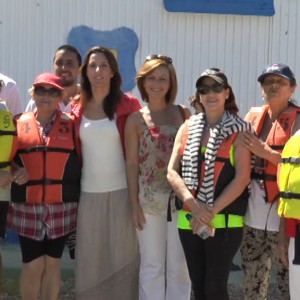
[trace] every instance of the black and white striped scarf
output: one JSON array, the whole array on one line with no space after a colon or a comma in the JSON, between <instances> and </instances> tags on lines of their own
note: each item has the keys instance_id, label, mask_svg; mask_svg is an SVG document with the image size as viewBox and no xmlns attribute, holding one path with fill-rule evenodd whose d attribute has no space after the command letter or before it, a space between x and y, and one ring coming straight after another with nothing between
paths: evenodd
<instances>
[{"instance_id":1,"label":"black and white striped scarf","mask_svg":"<svg viewBox=\"0 0 300 300\"><path fill-rule=\"evenodd\" d=\"M254 132L250 124L239 117L232 114L226 110L221 120L212 131L209 138L204 156L205 158L205 167L203 180L197 195L197 199L203 202L210 204L213 202L214 190L214 164L218 150L224 138L228 137L235 132L249 131ZM206 117L204 113L199 113L198 115L192 116L189 120L189 129L182 161L182 177L184 180L187 187L191 190L197 190L199 182L198 175L198 160L201 149L200 144L203 132L206 125Z\"/></svg>"}]
</instances>

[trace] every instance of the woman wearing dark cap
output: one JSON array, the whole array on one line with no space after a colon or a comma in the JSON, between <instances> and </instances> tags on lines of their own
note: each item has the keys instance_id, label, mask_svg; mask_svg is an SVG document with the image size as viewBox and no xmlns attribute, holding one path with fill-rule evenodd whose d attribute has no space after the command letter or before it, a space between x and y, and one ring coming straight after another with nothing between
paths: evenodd
<instances>
[{"instance_id":1,"label":"woman wearing dark cap","mask_svg":"<svg viewBox=\"0 0 300 300\"><path fill-rule=\"evenodd\" d=\"M183 208L179 213L178 224L180 237L186 257L194 293L196 300L228 300L227 283L232 261L241 243L243 230L243 217L245 213L249 194L248 189L250 178L250 166L251 156L249 150L241 146L239 133L251 129L250 124L242 120L237 114L238 109L232 89L228 83L226 75L220 70L216 68L211 68L202 73L196 83L197 92L195 96L202 106L202 112L190 118L178 131L168 169L168 180L176 194L183 201Z\"/></svg>"},{"instance_id":2,"label":"woman wearing dark cap","mask_svg":"<svg viewBox=\"0 0 300 300\"><path fill-rule=\"evenodd\" d=\"M77 203L79 199L81 166L78 154L76 150L74 136L74 122L69 116L58 109L58 105L62 97L63 88L59 77L51 73L43 73L37 76L30 91L37 107L36 111L24 113L16 117L18 144L17 153L13 160L15 164L26 168L30 178L25 184L19 185L19 181L11 183L11 204L8 216L8 226L15 230L19 235L23 263L20 281L20 288L21 298L25 300L46 299L58 299L60 287L60 263L67 235L75 228L76 222Z\"/></svg>"},{"instance_id":3,"label":"woman wearing dark cap","mask_svg":"<svg viewBox=\"0 0 300 300\"><path fill-rule=\"evenodd\" d=\"M245 132L242 140L254 156L254 164L251 174L251 191L248 208L245 217L244 237L241 246L242 267L244 274L244 293L246 299L268 299L268 290L271 274L271 270L275 270L278 292L280 299L290 299L288 271L287 266L279 258L279 254L285 254L287 244L285 239L281 239L279 232L280 219L277 213L277 202L279 198L279 192L277 184L277 168L281 160L281 152L289 139L300 127L300 108L293 103L292 98L297 86L295 75L287 65L280 63L273 63L264 68L257 80L260 84L264 103L261 107L252 107L245 118L254 127L255 133ZM295 220L286 218L287 232L289 236L295 236ZM280 241L279 252L277 245Z\"/></svg>"}]
</instances>

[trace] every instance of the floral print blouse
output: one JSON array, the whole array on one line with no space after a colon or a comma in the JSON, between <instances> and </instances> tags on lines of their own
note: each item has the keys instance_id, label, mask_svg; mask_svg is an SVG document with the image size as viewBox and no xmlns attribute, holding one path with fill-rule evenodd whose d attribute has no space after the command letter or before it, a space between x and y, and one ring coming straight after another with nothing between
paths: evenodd
<instances>
[{"instance_id":1,"label":"floral print blouse","mask_svg":"<svg viewBox=\"0 0 300 300\"><path fill-rule=\"evenodd\" d=\"M139 164L140 168L139 173L139 201L144 213L155 215L167 215L169 196L170 198L171 189L167 180L167 169L169 160L171 155L176 134L178 130L178 127L172 125L154 126L148 127L144 122L145 128L144 132L140 135L139 142ZM172 202L172 210L174 209L174 205Z\"/></svg>"}]
</instances>

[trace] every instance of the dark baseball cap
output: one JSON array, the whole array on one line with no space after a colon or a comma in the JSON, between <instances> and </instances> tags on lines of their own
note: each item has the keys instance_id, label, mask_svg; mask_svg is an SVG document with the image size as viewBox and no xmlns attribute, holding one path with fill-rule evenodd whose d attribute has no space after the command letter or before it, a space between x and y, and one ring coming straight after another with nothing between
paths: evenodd
<instances>
[{"instance_id":1,"label":"dark baseball cap","mask_svg":"<svg viewBox=\"0 0 300 300\"><path fill-rule=\"evenodd\" d=\"M274 63L270 65L269 65L264 69L262 73L258 78L257 80L262 84L265 78L269 75L278 75L286 79L296 82L295 76L289 67L290 66L285 65L281 63Z\"/></svg>"},{"instance_id":2,"label":"dark baseball cap","mask_svg":"<svg viewBox=\"0 0 300 300\"><path fill-rule=\"evenodd\" d=\"M216 68L210 68L206 70L205 70L196 81L196 88L198 88L205 77L208 77L213 79L217 82L224 85L226 87L228 87L228 81L226 76L220 69Z\"/></svg>"}]
</instances>

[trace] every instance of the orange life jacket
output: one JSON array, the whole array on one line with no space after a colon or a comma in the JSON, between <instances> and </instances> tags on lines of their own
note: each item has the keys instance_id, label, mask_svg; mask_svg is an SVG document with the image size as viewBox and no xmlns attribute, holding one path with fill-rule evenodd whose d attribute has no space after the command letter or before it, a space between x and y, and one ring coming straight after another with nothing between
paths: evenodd
<instances>
[{"instance_id":1,"label":"orange life jacket","mask_svg":"<svg viewBox=\"0 0 300 300\"><path fill-rule=\"evenodd\" d=\"M46 138L46 144L44 142L32 111L21 115L17 120L17 127L19 144L15 161L19 164L24 166L29 174L29 181L24 185L12 184L12 201L17 202L40 203L77 202L79 199L81 166L75 147L73 122L67 114L59 112L51 130Z\"/></svg>"},{"instance_id":2,"label":"orange life jacket","mask_svg":"<svg viewBox=\"0 0 300 300\"><path fill-rule=\"evenodd\" d=\"M298 112L300 112L300 108L293 106L289 106L286 110L281 113L273 124L265 142L273 149L281 153L285 144L291 136L291 130ZM266 202L272 202L279 198L279 191L277 183L277 166L265 160L263 166L254 166L251 175L251 179L257 179L261 181L265 189L266 193ZM265 119L269 109L269 105L265 105L261 107L252 107L250 111L247 115L245 119L247 121L252 125L258 136L260 136Z\"/></svg>"},{"instance_id":3,"label":"orange life jacket","mask_svg":"<svg viewBox=\"0 0 300 300\"><path fill-rule=\"evenodd\" d=\"M235 169L230 160L230 154L231 148L236 137L238 133L233 133L232 135L224 139L221 144L217 152L217 155L215 159L214 172L214 199L216 199L223 191L230 182L231 182L235 175ZM240 196L234 201L229 205L223 209L220 213L226 214L245 215L248 203L249 191L247 187ZM198 188L202 187L201 186L202 179L204 175L204 157L200 150L199 153L199 158L198 162L199 178ZM186 145L188 134L188 124L186 121L182 136L180 154L181 158L183 156ZM194 190L191 190L191 193L196 197L198 191ZM186 205L182 205L184 210L189 211L190 209Z\"/></svg>"}]
</instances>

